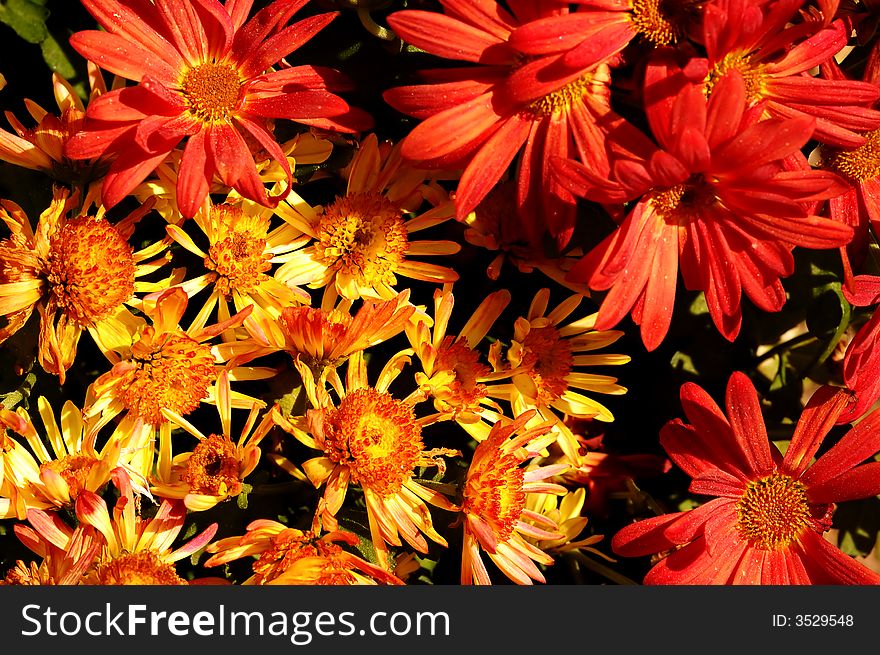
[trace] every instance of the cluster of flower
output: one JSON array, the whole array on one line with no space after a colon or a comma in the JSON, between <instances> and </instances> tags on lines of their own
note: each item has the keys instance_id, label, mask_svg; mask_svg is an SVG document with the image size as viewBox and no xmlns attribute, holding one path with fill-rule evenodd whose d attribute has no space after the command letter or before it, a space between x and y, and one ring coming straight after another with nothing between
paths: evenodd
<instances>
[{"instance_id":1,"label":"cluster of flower","mask_svg":"<svg viewBox=\"0 0 880 655\"><path fill-rule=\"evenodd\" d=\"M206 568L249 559L253 570L243 584L405 584L430 548L449 547L449 530L461 530L461 584L488 584L499 574L520 585L542 581L557 552L594 549L602 535L585 535L584 506L604 456L588 447L583 425L614 420L596 394L625 394L616 377L583 369L626 365L630 357L606 352L624 333L614 328L630 314L648 351L657 349L670 330L679 276L689 291L702 291L717 331L732 342L741 331L743 294L763 312L782 310L795 247L838 250L846 273L845 296L855 306L880 303L880 279L861 273L872 223L880 219L880 45L870 44L877 3L828 0L441 0L435 10L403 9L386 17L395 37L450 66L420 72L421 84L387 89L383 101L417 123L399 143L387 143L368 113L341 99L353 83L337 70L287 60L338 16L334 11L292 20L308 0L276 0L255 11L252 0L81 0L101 29L73 33L70 45L88 61L91 92L87 104L56 74L57 115L29 103L33 129L7 114L16 134L0 130L0 160L44 172L55 181L52 201L34 227L18 204L0 200L0 216L12 233L0 245L0 342L39 320L36 361L63 385L85 330L107 361L79 404L68 399L58 421L45 398L38 398L39 429L25 406L0 410L0 514L39 559L8 571L6 584L172 584L228 582L223 576L184 580L174 563L204 549ZM879 463L862 463L880 450L880 413L865 415L880 393L879 313L851 343L841 386L823 386L811 397L783 457L768 438L755 388L742 372L730 377L725 412L695 383L681 387L681 402L690 424L670 420L659 437L672 462L694 479L689 491L719 497L689 511L638 521L610 541L619 556L665 553L645 583L877 583L880 577L824 539L837 502L880 494ZM321 491L298 527L268 518L252 521L243 536L219 536L217 523L174 547L188 517L250 492L249 477L263 465ZM458 324L453 290L462 270L421 260L459 254L464 242L499 252L487 272L496 281L505 258L524 276L538 271L550 279L506 326L504 312L517 307L508 288L494 289ZM615 229L588 249L575 237L584 205L611 215ZM310 203L299 179L307 168L345 188L328 203ZM285 370L292 380L282 403L245 392ZM858 419L856 427L814 461L831 427ZM850 79L839 62L865 52L859 80ZM462 239L417 239L418 230L449 237L449 224L461 226ZM597 312L577 312L592 290L603 296ZM364 513L363 532L342 519L347 510ZM195 417L204 403L216 407L213 425ZM325 165L346 148L356 152L340 166ZM158 226L160 237L140 242L138 233ZM134 207L124 218L110 220L126 204Z\"/></svg>"}]
</instances>

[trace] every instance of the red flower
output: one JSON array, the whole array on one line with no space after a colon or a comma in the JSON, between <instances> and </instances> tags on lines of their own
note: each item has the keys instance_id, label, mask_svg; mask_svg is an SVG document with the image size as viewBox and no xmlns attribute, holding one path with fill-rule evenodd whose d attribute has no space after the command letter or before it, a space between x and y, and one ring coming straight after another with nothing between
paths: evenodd
<instances>
[{"instance_id":1,"label":"red flower","mask_svg":"<svg viewBox=\"0 0 880 655\"><path fill-rule=\"evenodd\" d=\"M746 83L736 70L723 77L707 102L704 95L699 61L690 61L684 70L677 67L672 50L659 49L647 68L644 94L648 121L661 149L656 148L645 138L631 141L632 153L615 163L610 178L601 178L587 167L573 161L556 161L561 178L573 192L601 202L620 203L642 197L616 230L571 269L569 279L587 282L593 290L610 290L600 308L596 329L605 330L614 326L631 310L647 349L655 349L664 339L671 321L679 264L686 288L705 292L711 318L728 341L736 338L741 325L741 298L743 291L762 311L779 311L787 298L779 278L793 273L793 247L827 248L845 245L853 235L851 227L810 214L816 201L835 196L845 188L842 180L831 172L809 170L799 151L813 133L815 119L809 117L761 119L761 107L747 112Z\"/></svg>"},{"instance_id":2,"label":"red flower","mask_svg":"<svg viewBox=\"0 0 880 655\"><path fill-rule=\"evenodd\" d=\"M344 131L367 129L368 118L328 90L343 90L346 85L336 71L310 66L289 67L284 61L278 70L270 70L283 57L300 47L338 15L328 12L284 26L308 0L276 0L246 22L253 0L227 0L225 7L216 0L157 0L155 4L145 0L83 0L84 5L106 31L82 31L71 36L71 46L106 70L139 84L102 95L88 106L84 130L68 143L66 154L76 160L111 153L119 153L104 182L102 198L105 207L114 206L150 174L185 137L177 188L180 211L187 217L193 216L207 195L214 176L252 200L269 206L278 200L268 197L255 166L248 139L266 150L283 168L290 186L292 179L288 161L268 127L271 119L289 119L303 124Z\"/></svg>"},{"instance_id":3,"label":"red flower","mask_svg":"<svg viewBox=\"0 0 880 655\"><path fill-rule=\"evenodd\" d=\"M843 20L836 20L826 27L821 20L790 23L804 0L778 0L771 2L756 0L717 0L704 8L704 40L710 67L708 86L710 90L731 70L739 71L746 83L746 95L751 105L765 101L764 109L769 116L791 118L807 115L817 117L814 138L825 143L849 147L861 146L865 141L860 133L880 128L880 112L869 108L880 96L880 88L868 82L839 79L822 79L811 76L808 71L838 54L848 43L848 30Z\"/></svg>"},{"instance_id":4,"label":"red flower","mask_svg":"<svg viewBox=\"0 0 880 655\"><path fill-rule=\"evenodd\" d=\"M880 462L860 463L880 451L880 411L870 414L817 460L810 463L830 428L850 400L850 392L826 386L819 389L807 403L784 457L768 439L755 389L743 373L734 373L727 386L727 417L701 387L688 382L681 389L681 400L690 425L677 419L669 422L661 431L661 443L674 462L693 478L689 491L718 497L692 510L639 521L620 530L611 541L614 552L627 557L672 551L648 572L644 584L880 584L880 576L843 553L821 535L830 528L835 503L873 496L880 492Z\"/></svg>"},{"instance_id":5,"label":"red flower","mask_svg":"<svg viewBox=\"0 0 880 655\"><path fill-rule=\"evenodd\" d=\"M547 229L561 246L569 242L575 219L575 201L550 173L550 156L576 156L597 170L607 169L604 138L610 132L635 130L610 110L610 70L605 62L619 50L618 43L601 41L587 64L571 68L563 60L571 39L556 40L557 22L551 23L552 31L537 29L523 35L519 32L547 17L573 21L575 29L583 23L563 3L510 1L510 13L493 0L441 0L446 14L410 10L392 13L387 21L404 40L436 56L468 62L478 65L451 69L422 71L426 84L389 89L383 98L396 109L423 121L402 141L402 156L422 167L454 169L464 168L455 198L457 219L463 220L498 182L518 154L516 204L531 243L538 245Z\"/></svg>"}]
</instances>

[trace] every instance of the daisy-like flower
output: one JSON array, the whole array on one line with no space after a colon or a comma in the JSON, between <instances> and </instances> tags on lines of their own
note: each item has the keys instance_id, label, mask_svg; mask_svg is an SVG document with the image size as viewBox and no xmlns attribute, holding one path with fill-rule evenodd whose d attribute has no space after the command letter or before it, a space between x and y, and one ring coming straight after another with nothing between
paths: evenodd
<instances>
[{"instance_id":1,"label":"daisy-like flower","mask_svg":"<svg viewBox=\"0 0 880 655\"><path fill-rule=\"evenodd\" d=\"M64 151L67 141L82 129L86 109L80 97L67 80L53 72L52 77L54 97L60 113L55 115L31 100L25 100L25 105L36 126L28 128L10 113L5 114L15 133L0 129L0 160L26 168L45 172L59 182L85 188L90 182L100 178L110 164L107 158L99 157L91 160L75 161L67 157ZM91 101L108 91L98 68L89 60L87 67Z\"/></svg>"},{"instance_id":2,"label":"daisy-like flower","mask_svg":"<svg viewBox=\"0 0 880 655\"><path fill-rule=\"evenodd\" d=\"M161 498L183 500L185 507L192 511L208 510L219 503L239 495L243 489L245 478L257 467L261 454L259 443L275 425L268 412L257 426L257 418L265 403L254 402L238 438L232 440L232 401L228 370L222 370L213 391L216 395L213 401L217 408L221 426L221 434L212 433L207 436L183 417L168 409L163 409L163 416L171 423L182 428L199 441L192 451L173 455L171 439L161 439L155 475L152 481L151 492Z\"/></svg>"},{"instance_id":3,"label":"daisy-like flower","mask_svg":"<svg viewBox=\"0 0 880 655\"><path fill-rule=\"evenodd\" d=\"M107 585L185 585L189 583L178 575L174 563L196 553L209 543L216 533L218 525L214 523L185 543L172 550L175 541L184 527L187 511L182 502L164 500L152 518L146 519L139 516L139 497L134 494L126 473L118 472L114 476L114 483L119 490L120 496L111 512L102 498L90 492L81 494L76 503L77 518L84 524L92 527L101 535L104 544L95 567L84 579L84 584Z\"/></svg>"},{"instance_id":4,"label":"daisy-like flower","mask_svg":"<svg viewBox=\"0 0 880 655\"><path fill-rule=\"evenodd\" d=\"M530 304L527 316L516 319L513 339L506 352L506 364L495 361L495 369L509 369L512 378L509 383L489 385L489 396L510 401L515 417L531 409L536 409L544 421L559 421L559 414L610 422L614 418L611 412L602 404L581 391L617 395L625 393L627 389L617 384L617 377L585 372L579 369L585 366L623 365L631 360L627 355L599 353L593 352L615 343L624 333L619 331L595 331L596 313L563 324L579 306L584 297L574 293L548 313L550 290L545 287L537 293ZM569 451L577 451L577 446L562 445Z\"/></svg>"},{"instance_id":5,"label":"daisy-like flower","mask_svg":"<svg viewBox=\"0 0 880 655\"><path fill-rule=\"evenodd\" d=\"M815 119L809 116L760 120L760 115L747 109L746 81L734 68L720 80L707 102L700 83L691 82L675 61L674 51L658 49L648 66L645 83L646 114L661 150L646 142L639 156L619 162L611 178L600 178L578 162L557 160L562 177L574 192L602 202L619 203L639 198L618 228L571 270L572 279L586 281L594 290L607 290L595 326L601 330L613 327L630 311L647 349L655 350L666 336L671 321L680 265L686 289L704 291L710 314L718 330L730 341L737 336L741 323L741 299L743 292L763 311L778 311L787 300L780 278L792 274L794 246L823 249L844 246L854 234L849 226L811 214L818 201L839 195L846 187L840 176L793 163L813 133Z\"/></svg>"},{"instance_id":6,"label":"daisy-like flower","mask_svg":"<svg viewBox=\"0 0 880 655\"><path fill-rule=\"evenodd\" d=\"M160 444L170 444L172 424L167 417L168 412L183 417L197 408L203 402L212 402L218 397L215 384L222 369L227 369L230 380L259 379L271 376L275 370L229 364L228 360L236 355L234 346L221 351L207 342L226 330L240 326L252 310L247 308L226 320L209 326L186 330L180 328L180 321L187 307L188 298L181 288L172 289L145 297L143 309L151 324L144 323L131 333L120 336L118 346L111 352L112 369L98 377L88 389L86 402L88 418L97 417L94 429L98 430L122 414L113 434L126 438L123 448L133 450L132 466L147 478L153 472L154 446L150 443L155 431L159 430ZM250 410L256 399L231 391L229 403L234 407Z\"/></svg>"},{"instance_id":7,"label":"daisy-like flower","mask_svg":"<svg viewBox=\"0 0 880 655\"><path fill-rule=\"evenodd\" d=\"M422 396L412 395L405 400L398 400L387 390L409 358L405 351L391 358L381 372L375 387L369 384L362 352L355 353L348 359L345 389L337 389L340 399L336 405L322 388L316 385L307 367L299 366L312 407L303 418L284 417L276 405L272 411L276 423L306 446L321 451L321 455L303 463L302 468L309 480L317 487L325 486L321 519L326 529L335 530L337 523L335 516L342 507L350 486L357 484L363 493L372 540L380 567L390 570L388 545L401 546L401 537L417 551L424 553L429 549L425 536L444 546L448 543L435 529L427 503L448 511L456 511L457 507L439 492L421 484L415 476L415 468L422 467L446 469L441 456L461 455L458 451L443 448L425 449L422 436L422 427L437 420L436 416L418 420L412 407Z\"/></svg>"},{"instance_id":8,"label":"daisy-like flower","mask_svg":"<svg viewBox=\"0 0 880 655\"><path fill-rule=\"evenodd\" d=\"M307 1L276 0L248 19L252 1L222 5L216 0L123 3L112 0L83 0L84 5L104 31L79 31L69 40L76 51L109 71L137 84L107 93L89 104L83 130L67 143L67 156L76 159L119 153L105 179L102 191L103 205L111 208L142 182L185 137L177 186L177 200L182 215L192 218L207 195L215 174L224 185L237 189L242 195L264 205L275 204L293 180L287 159L267 125L271 119L283 119L343 131L356 131L370 127L368 116L353 110L330 90L348 88L335 70L309 66L274 65L304 44L336 17L336 13L319 14L287 26L287 22ZM267 151L284 169L287 185L280 195L269 197L256 169L248 139Z\"/></svg>"},{"instance_id":9,"label":"daisy-like flower","mask_svg":"<svg viewBox=\"0 0 880 655\"><path fill-rule=\"evenodd\" d=\"M207 546L206 551L213 555L203 563L207 567L217 566L246 557L253 558L252 575L240 584L246 585L373 585L377 584L402 585L403 581L392 574L344 548L356 546L359 538L354 533L339 531L322 534L290 528L276 521L266 519L254 521L248 525L246 535L222 539Z\"/></svg>"},{"instance_id":10,"label":"daisy-like flower","mask_svg":"<svg viewBox=\"0 0 880 655\"><path fill-rule=\"evenodd\" d=\"M819 20L790 23L804 1L778 0L772 2L728 0L716 0L704 9L703 32L709 66L705 89L713 95L718 82L731 71L737 71L745 82L745 96L749 106L760 104L766 115L779 118L815 117L814 139L831 145L856 147L865 143L862 133L880 128L880 111L869 108L880 96L880 87L867 81L817 78L807 73L816 66L833 58L847 45L849 34L845 21L837 20L826 26Z\"/></svg>"},{"instance_id":11,"label":"daisy-like flower","mask_svg":"<svg viewBox=\"0 0 880 655\"><path fill-rule=\"evenodd\" d=\"M690 424L674 419L661 430L661 443L675 464L691 477L690 492L717 497L692 510L641 520L622 529L612 540L613 551L622 556L640 556L671 551L652 568L645 578L645 584L880 584L880 576L833 546L822 534L830 528L836 503L878 495L878 462L861 463L880 451L880 411L868 415L822 455L813 460L825 437L851 399L849 390L825 386L815 392L803 411L784 457L768 439L757 394L748 377L737 371L727 383L726 415L701 388L690 382L681 387L681 401Z\"/></svg>"},{"instance_id":12,"label":"daisy-like flower","mask_svg":"<svg viewBox=\"0 0 880 655\"><path fill-rule=\"evenodd\" d=\"M451 285L446 285L443 290L435 290L433 326L417 317L407 326L407 335L423 370L415 374L415 380L424 394L432 398L435 408L440 414L456 421L477 440L485 438L491 427L488 421L502 413L501 407L489 397L487 382L509 377L509 370L494 371L481 358L477 348L510 301L511 295L507 290L495 291L483 300L457 335L446 334L454 306L454 298ZM497 340L492 347L499 351L501 343Z\"/></svg>"},{"instance_id":13,"label":"daisy-like flower","mask_svg":"<svg viewBox=\"0 0 880 655\"><path fill-rule=\"evenodd\" d=\"M194 255L201 258L208 272L182 283L181 287L192 297L208 287L211 291L190 328L196 329L203 328L216 309L221 321L230 317L230 301L235 313L253 305L252 321L264 315L267 320L277 320L284 308L312 302L307 292L281 282L272 275L272 265L285 261L285 255L305 245L308 239L292 226L286 223L270 231L270 214L253 205L223 203L209 206L209 210L199 212L192 221L188 221L184 226L196 224L208 239L208 246L204 251L181 226L169 225L166 229L170 237Z\"/></svg>"},{"instance_id":14,"label":"daisy-like flower","mask_svg":"<svg viewBox=\"0 0 880 655\"><path fill-rule=\"evenodd\" d=\"M131 322L134 318L123 305L139 306L138 292L150 292L169 287L174 276L157 282L148 282L138 279L155 271L168 262L167 243L159 241L136 252L128 242L136 224L151 208L148 203L114 225L107 220L101 210L94 216L82 214L69 218L78 198L62 187L54 187L52 204L41 214L35 231L21 208L9 200L0 200L0 217L11 231L11 236L0 242L0 316L6 317L6 323L0 330L0 344L23 327L36 308L40 315L39 363L46 371L59 376L62 384L74 359L82 331L88 331L102 350L108 336L105 332L113 329L107 322Z\"/></svg>"},{"instance_id":15,"label":"daisy-like flower","mask_svg":"<svg viewBox=\"0 0 880 655\"><path fill-rule=\"evenodd\" d=\"M28 525L21 523L14 525L13 529L18 539L42 559L28 563L18 560L16 566L7 572L6 577L0 581L0 585L35 586L58 585L79 585L92 567L102 548L102 539L95 538L96 532L91 526L81 525L72 531L54 512L50 513L31 508L27 514Z\"/></svg>"},{"instance_id":16,"label":"daisy-like flower","mask_svg":"<svg viewBox=\"0 0 880 655\"><path fill-rule=\"evenodd\" d=\"M464 533L461 576L461 584L491 584L491 579L480 554L481 549L512 582L525 585L546 581L535 563L551 565L553 558L531 543L526 538L551 540L563 537L554 521L525 507L529 497L533 493L566 494L566 488L546 480L566 469L565 465L527 468L523 465L556 439L548 422L527 428L526 423L536 416L532 410L521 414L515 421L501 420L495 424L486 439L477 445L469 467L463 493L461 512L464 522Z\"/></svg>"},{"instance_id":17,"label":"daisy-like flower","mask_svg":"<svg viewBox=\"0 0 880 655\"><path fill-rule=\"evenodd\" d=\"M379 144L374 133L364 139L350 166L346 193L319 211L311 207L293 192L274 211L286 221L314 239L311 245L290 255L288 260L277 272L278 279L290 285L307 285L312 288L325 287L331 298L323 302L330 305L337 294L352 301L360 298L391 299L398 293L393 288L399 276L440 284L457 280L459 275L449 267L414 260L410 257L452 255L461 249L454 241L413 241L412 234L448 221L453 215L453 204L438 194L436 188L426 183L430 176L428 171L419 171L404 165L400 157L399 144L390 148ZM432 206L424 211L418 211L426 201Z\"/></svg>"},{"instance_id":18,"label":"daisy-like flower","mask_svg":"<svg viewBox=\"0 0 880 655\"><path fill-rule=\"evenodd\" d=\"M611 39L590 39L578 33L574 41L594 44L591 60L573 68L564 62L565 53L572 48L571 32L560 42L556 33L549 37L539 29L530 35L528 30L546 20L573 21L576 29L582 24L564 2L514 2L509 11L493 0L441 0L445 14L410 9L393 13L387 19L393 30L404 40L433 55L475 65L420 72L425 83L391 89L384 93L385 100L394 108L421 121L402 142L403 157L427 168L464 169L455 196L457 220L465 220L517 159L516 206L530 243L540 246L547 231L563 247L573 234L576 209L575 200L551 173L551 157L577 157L598 171L607 170L606 135L613 132L615 142L634 129L610 109L610 59L625 45Z\"/></svg>"},{"instance_id":19,"label":"daisy-like flower","mask_svg":"<svg viewBox=\"0 0 880 655\"><path fill-rule=\"evenodd\" d=\"M96 434L83 419L81 411L69 400L62 406L60 426L46 398L40 396L36 402L43 426L42 430L37 428L25 409L20 407L15 411L0 408L0 508L0 518L26 518L28 509L68 508L83 490L98 492L109 482L112 470L126 463L118 440L110 439L100 451L96 447Z\"/></svg>"}]
</instances>

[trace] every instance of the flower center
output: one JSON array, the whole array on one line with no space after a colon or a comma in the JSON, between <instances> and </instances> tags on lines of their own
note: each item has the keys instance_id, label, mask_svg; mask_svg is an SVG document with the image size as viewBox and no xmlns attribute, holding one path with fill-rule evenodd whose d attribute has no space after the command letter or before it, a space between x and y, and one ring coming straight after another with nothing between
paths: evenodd
<instances>
[{"instance_id":1,"label":"flower center","mask_svg":"<svg viewBox=\"0 0 880 655\"><path fill-rule=\"evenodd\" d=\"M239 106L242 82L237 70L231 64L219 63L203 63L187 71L182 81L181 88L188 104L188 109L193 116L204 122L214 122L229 119L233 112Z\"/></svg>"},{"instance_id":2,"label":"flower center","mask_svg":"<svg viewBox=\"0 0 880 655\"><path fill-rule=\"evenodd\" d=\"M659 46L674 44L684 36L689 22L694 17L695 11L703 0L632 0L632 9L631 20L635 29L647 40L653 44Z\"/></svg>"},{"instance_id":3,"label":"flower center","mask_svg":"<svg viewBox=\"0 0 880 655\"><path fill-rule=\"evenodd\" d=\"M847 151L836 151L829 160L827 166L831 169L857 182L871 180L880 177L880 130L876 130L865 135L866 143L858 148Z\"/></svg>"},{"instance_id":4,"label":"flower center","mask_svg":"<svg viewBox=\"0 0 880 655\"><path fill-rule=\"evenodd\" d=\"M809 527L811 516L805 486L790 476L774 473L762 479L749 482L737 506L738 520L736 525L742 536L759 549L768 550L780 550L785 548Z\"/></svg>"},{"instance_id":5,"label":"flower center","mask_svg":"<svg viewBox=\"0 0 880 655\"><path fill-rule=\"evenodd\" d=\"M178 576L172 564L162 561L156 552L151 550L146 550L133 553L128 553L100 565L95 572L96 585L184 585L188 583Z\"/></svg>"},{"instance_id":6,"label":"flower center","mask_svg":"<svg viewBox=\"0 0 880 655\"><path fill-rule=\"evenodd\" d=\"M536 117L549 116L568 110L572 104L587 95L596 92L593 87L600 84L592 73L588 73L531 103L526 110Z\"/></svg>"},{"instance_id":7,"label":"flower center","mask_svg":"<svg viewBox=\"0 0 880 655\"><path fill-rule=\"evenodd\" d=\"M66 223L51 239L47 261L47 276L55 302L72 319L82 326L89 326L106 317L121 304L131 298L134 292L135 266L132 249L115 228L104 219L82 216Z\"/></svg>"},{"instance_id":8,"label":"flower center","mask_svg":"<svg viewBox=\"0 0 880 655\"><path fill-rule=\"evenodd\" d=\"M544 404L560 398L568 387L566 376L571 372L573 361L570 344L561 337L557 329L551 326L531 328L523 341L524 354L521 366L526 369L538 390L538 400Z\"/></svg>"},{"instance_id":9,"label":"flower center","mask_svg":"<svg viewBox=\"0 0 880 655\"><path fill-rule=\"evenodd\" d=\"M468 474L463 495L462 512L476 516L489 524L498 541L505 541L510 537L526 504L526 494L523 488L525 470L519 467L520 460L510 453L505 454L501 449L504 435L491 435L477 447Z\"/></svg>"},{"instance_id":10,"label":"flower center","mask_svg":"<svg viewBox=\"0 0 880 655\"><path fill-rule=\"evenodd\" d=\"M711 69L705 81L706 96L710 95L718 81L727 73L732 70L738 70L744 80L747 101L752 104L762 99L766 93L764 66L751 64L749 56L743 54L729 53Z\"/></svg>"},{"instance_id":11,"label":"flower center","mask_svg":"<svg viewBox=\"0 0 880 655\"><path fill-rule=\"evenodd\" d=\"M187 462L182 478L189 486L191 493L214 496L237 495L243 489L239 474L239 461L234 444L227 438L212 434L202 441L196 446Z\"/></svg>"},{"instance_id":12,"label":"flower center","mask_svg":"<svg viewBox=\"0 0 880 655\"><path fill-rule=\"evenodd\" d=\"M434 365L435 374L445 371L454 373L454 378L450 383L432 388L433 396L443 404L458 410L479 411L480 402L487 394L486 386L478 382L478 378L490 374L490 368L479 361L479 354L469 347L465 339L453 341L453 337L447 335L438 350Z\"/></svg>"},{"instance_id":13,"label":"flower center","mask_svg":"<svg viewBox=\"0 0 880 655\"><path fill-rule=\"evenodd\" d=\"M271 268L271 254L266 252L268 225L268 219L248 216L239 209L221 206L212 209L212 217L217 220L218 236L210 248L204 263L207 268L216 272L217 276L214 283L219 293L229 298L235 290L242 294L248 294L256 290L268 277L265 272Z\"/></svg>"},{"instance_id":14,"label":"flower center","mask_svg":"<svg viewBox=\"0 0 880 655\"><path fill-rule=\"evenodd\" d=\"M371 388L362 388L349 393L340 403L338 408L329 410L324 417L325 454L333 461L350 466L352 480L383 496L395 493L410 476L421 455L422 448L421 431L411 407L385 393L381 393Z\"/></svg>"},{"instance_id":15,"label":"flower center","mask_svg":"<svg viewBox=\"0 0 880 655\"><path fill-rule=\"evenodd\" d=\"M68 485L70 498L76 498L82 490L86 489L86 483L93 467L99 463L97 459L83 453L71 454L58 459L42 463L40 468L51 470L60 475Z\"/></svg>"},{"instance_id":16,"label":"flower center","mask_svg":"<svg viewBox=\"0 0 880 655\"><path fill-rule=\"evenodd\" d=\"M666 189L653 191L648 194L647 198L655 210L664 220L667 224L676 225L685 225L698 217L702 210L714 204L717 200L710 186L703 179L698 175L684 183Z\"/></svg>"},{"instance_id":17,"label":"flower center","mask_svg":"<svg viewBox=\"0 0 880 655\"><path fill-rule=\"evenodd\" d=\"M147 328L139 341L132 349L132 361L137 365L126 373L127 378L119 387L119 399L128 410L152 426L166 422L161 412L163 407L182 415L192 412L207 395L208 388L216 378L214 359L209 346L198 342L183 334L177 335L169 334L155 335L152 328Z\"/></svg>"},{"instance_id":18,"label":"flower center","mask_svg":"<svg viewBox=\"0 0 880 655\"><path fill-rule=\"evenodd\" d=\"M324 211L318 227L318 241L315 245L317 257L323 264L367 287L395 284L394 274L403 260L408 247L407 231L399 208L382 195L370 192L359 192L339 198Z\"/></svg>"}]
</instances>

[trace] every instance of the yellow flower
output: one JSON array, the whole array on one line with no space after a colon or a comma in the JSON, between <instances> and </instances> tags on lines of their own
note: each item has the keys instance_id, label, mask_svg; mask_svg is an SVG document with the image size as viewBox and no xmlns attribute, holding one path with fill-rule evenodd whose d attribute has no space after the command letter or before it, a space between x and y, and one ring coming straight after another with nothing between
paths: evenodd
<instances>
[{"instance_id":1,"label":"yellow flower","mask_svg":"<svg viewBox=\"0 0 880 655\"><path fill-rule=\"evenodd\" d=\"M505 370L493 372L487 363L482 362L476 349L510 301L510 293L506 290L496 291L483 300L457 335L448 335L447 331L454 304L451 284L434 292L434 307L433 328L425 321L416 316L407 327L407 335L423 369L414 378L424 394L433 398L435 409L446 417L454 419L477 440L485 438L491 428L490 421L502 412L501 407L488 396L487 382L510 377L510 372ZM497 340L491 348L499 350L501 343Z\"/></svg>"},{"instance_id":2,"label":"yellow flower","mask_svg":"<svg viewBox=\"0 0 880 655\"><path fill-rule=\"evenodd\" d=\"M323 208L312 208L293 191L274 211L315 241L295 254L278 270L277 277L290 285L307 285L311 288L327 287L324 292L354 300L362 297L386 299L394 298L398 275L434 283L452 282L458 279L457 273L448 267L411 260L415 256L454 255L461 247L452 241L412 241L412 235L418 231L434 226L453 218L454 204L437 192L437 187L425 183L428 173L403 166L398 145L389 150L379 145L372 133L362 143L349 169L347 193ZM418 211L426 200L431 208L422 212Z\"/></svg>"},{"instance_id":3,"label":"yellow flower","mask_svg":"<svg viewBox=\"0 0 880 655\"><path fill-rule=\"evenodd\" d=\"M72 365L81 333L86 329L105 353L106 332L119 322L131 324L134 318L124 305L139 307L140 302L134 294L166 288L173 282L171 278L153 283L137 279L153 272L168 262L167 243L161 241L135 252L128 242L136 223L151 209L148 203L114 226L105 219L101 209L96 216L83 215L67 218L76 203L65 188L55 187L51 206L41 215L35 233L21 208L11 201L0 201L0 217L11 230L11 237L0 241L0 316L6 316L7 323L0 331L0 343L22 328L36 308L40 315L39 363L47 372L58 375L62 384L68 368Z\"/></svg>"},{"instance_id":4,"label":"yellow flower","mask_svg":"<svg viewBox=\"0 0 880 655\"><path fill-rule=\"evenodd\" d=\"M551 553L560 553L582 549L592 552L610 561L615 561L591 546L603 540L603 535L593 535L580 540L576 540L588 524L588 518L582 515L587 489L580 487L561 496L555 494L539 493L531 494L527 499L526 508L536 516L544 517L556 525L560 536L549 539L544 538L532 540L541 550Z\"/></svg>"},{"instance_id":5,"label":"yellow flower","mask_svg":"<svg viewBox=\"0 0 880 655\"><path fill-rule=\"evenodd\" d=\"M152 493L162 498L182 499L187 509L194 511L206 510L241 493L244 480L257 466L261 454L259 443L274 425L268 412L257 427L258 412L266 403L255 402L237 440L232 440L232 404L228 370L222 370L213 390L221 424L221 434L213 433L207 436L181 416L164 407L163 416L198 439L198 443L192 451L172 456L171 439L161 440L156 475L151 488Z\"/></svg>"},{"instance_id":6,"label":"yellow flower","mask_svg":"<svg viewBox=\"0 0 880 655\"><path fill-rule=\"evenodd\" d=\"M139 496L135 497L127 475L118 471L113 477L120 494L112 513L102 498L90 492L81 494L76 503L76 514L79 521L94 528L103 538L103 545L96 566L84 579L84 584L113 585L183 585L188 583L178 575L174 563L198 552L214 537L218 526L214 523L184 544L172 551L172 545L184 526L187 510L180 501L163 501L152 518L145 519L139 516Z\"/></svg>"},{"instance_id":7,"label":"yellow flower","mask_svg":"<svg viewBox=\"0 0 880 655\"><path fill-rule=\"evenodd\" d=\"M68 508L83 490L96 492L102 489L110 479L112 469L128 464L119 439L110 439L99 452L95 443L96 433L84 422L80 410L70 401L64 402L59 426L46 399L40 396L37 403L46 439L36 427L25 409L20 406L15 412L4 409L0 410L0 509L0 518L26 518L29 509ZM17 440L13 435L21 436L24 442ZM51 451L45 446L46 440L51 445Z\"/></svg>"},{"instance_id":8,"label":"yellow flower","mask_svg":"<svg viewBox=\"0 0 880 655\"><path fill-rule=\"evenodd\" d=\"M271 520L258 520L249 524L245 536L226 538L208 545L206 551L213 554L205 563L206 567L221 565L245 557L255 557L252 566L253 573L242 585L290 584L303 585L370 585L381 584L400 585L404 582L385 570L344 549L343 545L351 547L358 543L358 537L354 533L337 531L319 535L314 530L304 532Z\"/></svg>"},{"instance_id":9,"label":"yellow flower","mask_svg":"<svg viewBox=\"0 0 880 655\"><path fill-rule=\"evenodd\" d=\"M305 417L283 417L276 405L272 413L277 423L308 447L321 451L321 455L305 462L302 467L307 477L316 487L325 486L321 518L326 529L336 530L335 514L341 509L351 483L358 485L363 492L372 540L380 566L389 570L388 544L401 547L401 537L419 552L427 552L428 545L425 536L442 545L448 542L435 530L426 502L449 511L456 511L456 506L438 492L420 483L415 477L416 467L446 468L441 456L460 455L458 451L441 448L425 450L421 432L425 422L416 418L413 405L421 399L421 395L412 395L404 400L398 400L387 391L408 359L406 352L393 356L383 369L375 386L369 386L362 352L357 352L349 358L345 388L336 389L341 400L335 405L326 391L315 383L310 371L303 365L298 366L313 409L308 410Z\"/></svg>"},{"instance_id":10,"label":"yellow flower","mask_svg":"<svg viewBox=\"0 0 880 655\"><path fill-rule=\"evenodd\" d=\"M481 549L511 581L523 585L546 581L535 563L550 565L554 559L525 538L552 540L562 537L555 521L527 509L529 495L536 493L565 494L565 488L546 480L566 469L565 465L526 468L522 465L555 440L550 423L543 423L527 429L526 424L536 415L531 409L512 421L503 419L494 425L486 439L477 445L466 478L461 509L464 520L464 532L461 577L461 584L492 584L480 554Z\"/></svg>"}]
</instances>

